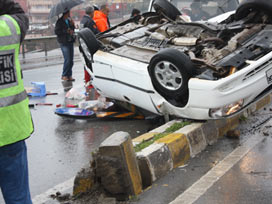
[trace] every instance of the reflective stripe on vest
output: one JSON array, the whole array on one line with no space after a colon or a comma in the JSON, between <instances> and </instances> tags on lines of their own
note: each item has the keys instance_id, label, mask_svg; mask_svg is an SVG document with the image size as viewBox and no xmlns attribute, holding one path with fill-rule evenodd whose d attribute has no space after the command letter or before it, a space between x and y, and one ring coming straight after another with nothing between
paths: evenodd
<instances>
[{"instance_id":1,"label":"reflective stripe on vest","mask_svg":"<svg viewBox=\"0 0 272 204\"><path fill-rule=\"evenodd\" d=\"M14 105L26 99L27 99L27 95L26 91L24 91L14 96L10 96L6 97L0 99L0 108L3 107Z\"/></svg>"},{"instance_id":2,"label":"reflective stripe on vest","mask_svg":"<svg viewBox=\"0 0 272 204\"><path fill-rule=\"evenodd\" d=\"M5 22L8 26L11 32L11 35L7 36L1 36L0 39L0 46L5 46L7 45L20 43L20 34L18 34L16 28L14 24L10 18L4 15L5 16L0 16L0 21L5 21Z\"/></svg>"}]
</instances>

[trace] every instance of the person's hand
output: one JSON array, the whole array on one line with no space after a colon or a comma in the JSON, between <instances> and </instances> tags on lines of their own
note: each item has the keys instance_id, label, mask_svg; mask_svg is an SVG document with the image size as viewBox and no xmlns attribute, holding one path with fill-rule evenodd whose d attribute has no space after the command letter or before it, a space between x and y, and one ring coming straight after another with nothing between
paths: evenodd
<instances>
[{"instance_id":1,"label":"person's hand","mask_svg":"<svg viewBox=\"0 0 272 204\"><path fill-rule=\"evenodd\" d=\"M69 28L67 31L71 36L72 34L73 36L74 32L73 30Z\"/></svg>"}]
</instances>

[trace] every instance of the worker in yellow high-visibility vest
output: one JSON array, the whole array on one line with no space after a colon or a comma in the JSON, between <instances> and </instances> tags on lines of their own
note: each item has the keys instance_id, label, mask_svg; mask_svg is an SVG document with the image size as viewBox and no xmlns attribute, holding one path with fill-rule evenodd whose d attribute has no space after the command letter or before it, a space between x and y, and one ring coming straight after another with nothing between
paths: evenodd
<instances>
[{"instance_id":1,"label":"worker in yellow high-visibility vest","mask_svg":"<svg viewBox=\"0 0 272 204\"><path fill-rule=\"evenodd\" d=\"M33 127L31 115L28 106L28 100L26 92L24 88L20 66L18 57L20 45L25 35L28 28L28 19L20 5L12 0L0 0L0 186L6 204L32 204L29 189L28 168L26 146L24 140L30 136L33 131Z\"/></svg>"}]
</instances>

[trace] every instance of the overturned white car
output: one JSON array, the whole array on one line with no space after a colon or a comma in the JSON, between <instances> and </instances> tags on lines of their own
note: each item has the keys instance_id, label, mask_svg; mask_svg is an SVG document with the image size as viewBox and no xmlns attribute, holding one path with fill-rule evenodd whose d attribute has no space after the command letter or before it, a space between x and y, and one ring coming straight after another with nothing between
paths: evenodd
<instances>
[{"instance_id":1,"label":"overturned white car","mask_svg":"<svg viewBox=\"0 0 272 204\"><path fill-rule=\"evenodd\" d=\"M92 83L97 90L105 96L109 98L130 103L156 114L162 115L166 114L193 119L213 119L227 117L237 113L254 101L270 92L272 80L272 0L246 0L238 6L235 12L217 18L217 23L212 20L204 21L186 22L178 9L167 0L155 0L152 4L155 12L147 12L126 21L95 37L89 29L80 30L79 35L80 49L85 63L92 78Z\"/></svg>"}]
</instances>

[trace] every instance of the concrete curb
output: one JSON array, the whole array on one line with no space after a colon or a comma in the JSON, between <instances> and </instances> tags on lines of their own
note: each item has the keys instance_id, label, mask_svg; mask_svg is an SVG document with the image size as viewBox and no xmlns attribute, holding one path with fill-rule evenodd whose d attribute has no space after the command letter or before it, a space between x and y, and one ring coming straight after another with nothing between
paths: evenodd
<instances>
[{"instance_id":1,"label":"concrete curb","mask_svg":"<svg viewBox=\"0 0 272 204\"><path fill-rule=\"evenodd\" d=\"M167 173L173 169L186 164L189 160L189 159L194 157L205 149L209 145L213 145L220 138L230 131L235 129L239 126L242 116L246 117L270 104L272 99L272 93L262 98L255 103L251 105L241 113L227 119L213 120L202 122L196 122L186 126L158 140L149 146L138 152L136 154L135 164L131 165L131 161L125 160L121 162L127 162L122 166L134 166L135 169L139 169L140 176L135 177L129 182L131 186L142 184L142 190L152 185L153 182L167 174ZM164 131L169 127L182 120L173 120L160 127L155 129L132 140L127 140L134 146L144 141L152 139L156 134L165 132ZM109 137L114 137L113 139L118 139L123 133L116 133ZM138 195L140 191L139 188L137 192L131 193L134 195ZM120 181L120 187L124 182L125 181ZM83 188L77 187L77 189L85 189ZM133 147L130 151L134 151ZM112 156L110 152L108 156ZM135 154L134 152L129 154Z\"/></svg>"},{"instance_id":2,"label":"concrete curb","mask_svg":"<svg viewBox=\"0 0 272 204\"><path fill-rule=\"evenodd\" d=\"M217 142L218 139L222 137L230 131L235 129L239 126L241 117L243 116L247 117L262 108L271 103L272 98L272 94L269 94L250 106L241 113L227 119L213 120L193 123L182 128L174 133L167 136L157 141L153 144L146 148L136 154L142 178L143 188L150 186L155 181L165 175L174 168L185 165L189 160L189 159L194 157L205 149L208 145L212 145ZM138 137L133 140L134 145L144 140L149 140L156 134L164 132L169 127L173 124L181 120L174 120L158 128Z\"/></svg>"}]
</instances>

